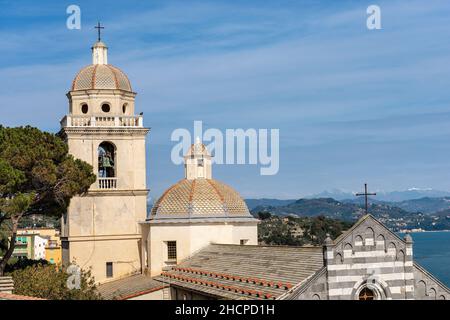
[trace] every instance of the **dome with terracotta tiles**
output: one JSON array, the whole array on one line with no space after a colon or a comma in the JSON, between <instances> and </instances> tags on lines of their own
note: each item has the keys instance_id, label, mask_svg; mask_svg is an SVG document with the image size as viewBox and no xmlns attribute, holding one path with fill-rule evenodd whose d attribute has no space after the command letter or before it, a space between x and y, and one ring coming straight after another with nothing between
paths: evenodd
<instances>
[{"instance_id":1,"label":"dome with terracotta tiles","mask_svg":"<svg viewBox=\"0 0 450 320\"><path fill-rule=\"evenodd\" d=\"M105 64L104 65L99 64L95 65L91 65L87 66L80 70L73 81L72 86L72 91L80 90L99 89L117 89L127 91L132 91L130 82L127 76L121 70L114 66Z\"/></svg>"},{"instance_id":2,"label":"dome with terracotta tiles","mask_svg":"<svg viewBox=\"0 0 450 320\"><path fill-rule=\"evenodd\" d=\"M184 179L169 188L160 198L155 204L152 210L152 216L159 217L248 217L252 217L246 204L237 191L225 184L213 179L196 178L198 179Z\"/></svg>"},{"instance_id":3,"label":"dome with terracotta tiles","mask_svg":"<svg viewBox=\"0 0 450 320\"><path fill-rule=\"evenodd\" d=\"M115 66L108 64L107 51L108 49L104 43L99 41L92 46L92 64L85 67L78 72L73 81L71 90L74 91L80 90L101 89L111 89L122 90L132 92L131 84L125 73Z\"/></svg>"},{"instance_id":4,"label":"dome with terracotta tiles","mask_svg":"<svg viewBox=\"0 0 450 320\"><path fill-rule=\"evenodd\" d=\"M194 145L193 143L185 156L185 178L167 189L155 204L151 213L151 219L166 218L192 218L211 217L252 218L245 201L240 197L239 193L229 186L212 178L212 166L211 157L206 147L198 140Z\"/></svg>"}]
</instances>

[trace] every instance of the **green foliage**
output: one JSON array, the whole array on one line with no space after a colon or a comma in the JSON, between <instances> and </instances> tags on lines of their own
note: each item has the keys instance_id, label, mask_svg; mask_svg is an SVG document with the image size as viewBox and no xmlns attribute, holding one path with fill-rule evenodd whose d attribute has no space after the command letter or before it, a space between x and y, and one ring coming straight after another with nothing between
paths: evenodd
<instances>
[{"instance_id":1,"label":"green foliage","mask_svg":"<svg viewBox=\"0 0 450 320\"><path fill-rule=\"evenodd\" d=\"M60 138L53 134L47 133L31 127L6 128L0 126L0 184L0 193L2 198L8 200L20 195L26 195L30 200L26 209L20 208L22 212L60 215L65 211L72 196L86 192L91 184L95 182L95 176L90 165L69 155L66 143ZM5 206L15 206L14 202L4 202L3 211L5 211Z\"/></svg>"},{"instance_id":2,"label":"green foliage","mask_svg":"<svg viewBox=\"0 0 450 320\"><path fill-rule=\"evenodd\" d=\"M4 255L8 248L8 233L9 231L6 226L6 223L2 223L4 224L0 224L0 257L2 257Z\"/></svg>"},{"instance_id":3,"label":"green foliage","mask_svg":"<svg viewBox=\"0 0 450 320\"><path fill-rule=\"evenodd\" d=\"M259 211L257 215L260 220L264 220L268 219L272 216L270 212L266 212L262 211L260 213Z\"/></svg>"},{"instance_id":4,"label":"green foliage","mask_svg":"<svg viewBox=\"0 0 450 320\"><path fill-rule=\"evenodd\" d=\"M91 276L90 271L81 271L80 289L68 289L67 282L70 275L67 273L64 268L50 264L43 263L39 261L26 261L28 265L23 268L23 265L14 269L10 274L13 278L15 284L14 293L16 294L29 296L52 300L97 300L102 298L97 291L94 280Z\"/></svg>"},{"instance_id":5,"label":"green foliage","mask_svg":"<svg viewBox=\"0 0 450 320\"><path fill-rule=\"evenodd\" d=\"M7 220L10 225L10 237L14 240L15 234L22 218L33 214L58 217L65 212L73 196L85 193L96 179L92 166L68 154L68 148L65 142L59 137L53 134L47 133L31 127L8 128L0 126L0 228ZM14 241L11 241L12 245L6 250L4 257L0 262L0 275L2 274L14 247ZM0 241L1 247L4 241Z\"/></svg>"},{"instance_id":6,"label":"green foliage","mask_svg":"<svg viewBox=\"0 0 450 320\"><path fill-rule=\"evenodd\" d=\"M19 186L25 182L25 176L23 172L14 168L4 159L0 158L0 194L5 194L12 193L17 190Z\"/></svg>"},{"instance_id":7,"label":"green foliage","mask_svg":"<svg viewBox=\"0 0 450 320\"><path fill-rule=\"evenodd\" d=\"M6 274L7 273L11 273L17 270L22 270L28 267L35 267L39 265L49 265L49 262L43 259L37 260L30 259L26 258L15 258L14 261L11 258L10 262L5 269Z\"/></svg>"},{"instance_id":8,"label":"green foliage","mask_svg":"<svg viewBox=\"0 0 450 320\"><path fill-rule=\"evenodd\" d=\"M55 229L61 230L61 221L60 217L56 216L34 215L29 215L31 216L26 216L21 219L19 224L19 228L31 228L36 227L34 228L46 227L57 228Z\"/></svg>"},{"instance_id":9,"label":"green foliage","mask_svg":"<svg viewBox=\"0 0 450 320\"><path fill-rule=\"evenodd\" d=\"M292 217L294 216L281 217L273 215L267 218L267 213L261 213L264 218L258 226L259 241L264 244L275 245L322 245L328 233L331 238L336 238L344 231L351 227L352 224L344 221L327 218L323 216L313 217Z\"/></svg>"},{"instance_id":10,"label":"green foliage","mask_svg":"<svg viewBox=\"0 0 450 320\"><path fill-rule=\"evenodd\" d=\"M18 213L25 212L30 206L34 199L34 195L30 194L16 193L14 197L8 198L0 198L0 210L4 215L8 216L12 216Z\"/></svg>"}]
</instances>

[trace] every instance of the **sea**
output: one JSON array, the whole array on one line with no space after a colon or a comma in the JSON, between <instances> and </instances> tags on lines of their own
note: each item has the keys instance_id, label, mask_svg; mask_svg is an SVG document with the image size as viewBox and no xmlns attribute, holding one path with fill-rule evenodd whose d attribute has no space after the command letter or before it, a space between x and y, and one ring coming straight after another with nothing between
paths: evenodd
<instances>
[{"instance_id":1,"label":"sea","mask_svg":"<svg viewBox=\"0 0 450 320\"><path fill-rule=\"evenodd\" d=\"M450 231L440 231L438 232L420 232L410 233L414 241L413 248L413 257L415 261L425 268L448 287L450 287ZM403 238L404 234L398 234Z\"/></svg>"}]
</instances>

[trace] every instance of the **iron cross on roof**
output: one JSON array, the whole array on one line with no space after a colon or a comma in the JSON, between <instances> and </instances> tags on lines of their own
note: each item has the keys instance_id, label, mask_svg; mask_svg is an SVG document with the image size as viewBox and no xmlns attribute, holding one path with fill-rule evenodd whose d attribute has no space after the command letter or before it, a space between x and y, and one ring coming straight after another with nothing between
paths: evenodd
<instances>
[{"instance_id":1,"label":"iron cross on roof","mask_svg":"<svg viewBox=\"0 0 450 320\"><path fill-rule=\"evenodd\" d=\"M98 26L93 27L96 28L98 31L98 41L101 41L101 29L103 29L106 27L102 26L101 25L99 21L97 25Z\"/></svg>"},{"instance_id":2,"label":"iron cross on roof","mask_svg":"<svg viewBox=\"0 0 450 320\"><path fill-rule=\"evenodd\" d=\"M355 196L365 196L365 213L368 214L368 196L371 195L376 195L376 193L368 193L367 183L363 184L365 185L365 189L364 193L356 193Z\"/></svg>"}]
</instances>

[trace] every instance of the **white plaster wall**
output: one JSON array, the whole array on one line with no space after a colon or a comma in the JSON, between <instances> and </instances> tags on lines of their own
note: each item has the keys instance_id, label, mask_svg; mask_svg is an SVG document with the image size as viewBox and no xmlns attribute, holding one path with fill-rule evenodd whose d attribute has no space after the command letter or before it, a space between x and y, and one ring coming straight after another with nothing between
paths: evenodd
<instances>
[{"instance_id":1,"label":"white plaster wall","mask_svg":"<svg viewBox=\"0 0 450 320\"><path fill-rule=\"evenodd\" d=\"M248 239L248 244L257 244L257 222L253 223L226 223L180 224L150 224L150 230L147 238L149 258L149 264L152 276L160 274L164 266L166 266L167 250L165 242L170 241L177 241L177 264L211 243L226 244L240 244L240 239Z\"/></svg>"}]
</instances>

